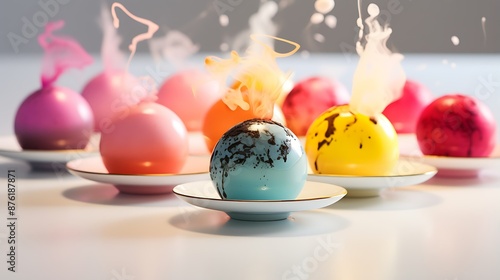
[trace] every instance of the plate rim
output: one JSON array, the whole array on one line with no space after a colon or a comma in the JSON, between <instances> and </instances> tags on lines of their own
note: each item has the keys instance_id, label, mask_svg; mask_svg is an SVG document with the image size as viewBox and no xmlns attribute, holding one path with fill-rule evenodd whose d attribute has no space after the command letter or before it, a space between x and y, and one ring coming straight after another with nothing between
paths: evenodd
<instances>
[{"instance_id":1,"label":"plate rim","mask_svg":"<svg viewBox=\"0 0 500 280\"><path fill-rule=\"evenodd\" d=\"M72 160L80 158L85 158L91 156L97 155L99 151L88 148L82 149L65 149L45 150L23 149L19 146L18 148L14 149L6 149L5 146L7 145L0 145L0 156L5 157L11 159L20 160L28 162L40 162L44 163L51 162L57 162L66 163ZM5 136L0 136L0 140L14 142L18 145L15 135L3 135ZM69 157L70 158L61 158L64 157Z\"/></svg>"},{"instance_id":2,"label":"plate rim","mask_svg":"<svg viewBox=\"0 0 500 280\"><path fill-rule=\"evenodd\" d=\"M213 182L210 180L198 180L200 181L195 181L178 185L173 188L172 192L176 195L189 198L197 199L214 201L228 203L244 203L248 204L263 203L291 203L311 201L316 201L334 198L335 197L341 196L341 198L346 195L348 191L343 187L333 184L306 180L305 184L308 183L312 183L316 184L327 185L338 188L342 193L331 196L325 196L309 198L299 199L270 200L253 200L231 199L213 198L196 196L188 195L180 193L175 189L179 187L187 184L202 183Z\"/></svg>"},{"instance_id":3,"label":"plate rim","mask_svg":"<svg viewBox=\"0 0 500 280\"><path fill-rule=\"evenodd\" d=\"M399 188L422 184L438 174L439 169L432 165L419 162L413 162L409 161L409 164L416 164L426 169L422 172L413 172L409 174L398 175L370 176L341 175L331 174L308 174L308 179L316 181L334 184L346 188L348 192L347 196L357 196L359 197L372 196L375 194L354 194L361 191L366 192L373 192L376 190L380 191L385 189L394 188Z\"/></svg>"},{"instance_id":4,"label":"plate rim","mask_svg":"<svg viewBox=\"0 0 500 280\"><path fill-rule=\"evenodd\" d=\"M200 175L209 173L209 171L204 172L182 173L160 173L154 174L156 173L150 174L131 174L113 173L107 172L107 173L87 171L68 166L73 163L73 164L77 161L89 161L103 158L99 155L96 156L90 156L85 158L75 159L70 161L66 163L66 168L70 171L92 175L101 176L111 175L112 176L138 177L164 177L185 176ZM200 156L196 156L188 155L188 157L202 157Z\"/></svg>"},{"instance_id":5,"label":"plate rim","mask_svg":"<svg viewBox=\"0 0 500 280\"><path fill-rule=\"evenodd\" d=\"M444 156L426 155L422 155L400 155L409 161L424 164L428 164L434 166L438 171L443 170L453 170L458 171L462 170L477 171L491 169L493 165L496 165L500 163L500 156L488 157L450 157Z\"/></svg>"},{"instance_id":6,"label":"plate rim","mask_svg":"<svg viewBox=\"0 0 500 280\"><path fill-rule=\"evenodd\" d=\"M431 159L455 160L459 159L462 160L484 160L482 159L489 160L500 160L500 155L493 156L475 157L458 157L450 156L430 155L420 154L416 155L401 153L401 157L408 159L409 158L415 158L422 159L426 158Z\"/></svg>"},{"instance_id":7,"label":"plate rim","mask_svg":"<svg viewBox=\"0 0 500 280\"><path fill-rule=\"evenodd\" d=\"M424 172L418 173L414 173L395 175L359 175L337 174L324 174L308 173L307 176L312 176L330 178L337 177L335 178L350 179L359 179L382 178L392 178L407 177L411 177L436 174L438 172L438 168L432 165L416 161L407 160L403 159L403 160L399 159L398 162L405 162L413 164L418 164L426 168L429 168L430 170Z\"/></svg>"}]
</instances>

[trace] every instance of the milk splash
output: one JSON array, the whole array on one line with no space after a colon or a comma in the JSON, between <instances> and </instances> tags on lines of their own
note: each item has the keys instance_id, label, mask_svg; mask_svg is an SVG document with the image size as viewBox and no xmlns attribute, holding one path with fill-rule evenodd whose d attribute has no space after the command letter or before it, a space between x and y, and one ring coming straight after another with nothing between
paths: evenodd
<instances>
[{"instance_id":1,"label":"milk splash","mask_svg":"<svg viewBox=\"0 0 500 280\"><path fill-rule=\"evenodd\" d=\"M207 57L205 60L205 65L207 69L219 82L225 94L222 99L225 104L233 111L238 107L244 110L248 110L252 109L255 116L263 118L272 116L274 104L282 92L283 85L291 75L291 73L283 73L278 66L275 59L279 57L286 57L292 55L300 48L299 44L288 40L267 35L252 35L251 38L255 44L247 49L246 56L240 56L236 51L232 51L229 59L224 59L216 57ZM275 52L272 47L263 42L260 38L264 38L266 42L271 39L287 43L295 47L291 51L284 53ZM232 85L227 88L227 81Z\"/></svg>"},{"instance_id":2,"label":"milk splash","mask_svg":"<svg viewBox=\"0 0 500 280\"><path fill-rule=\"evenodd\" d=\"M38 41L44 52L42 64L42 72L41 79L42 87L47 87L53 84L58 78L62 74L69 68L82 68L92 63L93 61L92 57L84 50L78 42L71 38L67 37L53 35L53 32L64 27L64 21L60 21L50 22L46 24L44 32L38 36Z\"/></svg>"},{"instance_id":3,"label":"milk splash","mask_svg":"<svg viewBox=\"0 0 500 280\"><path fill-rule=\"evenodd\" d=\"M375 116L382 113L386 106L390 104L391 102L400 98L406 79L405 73L401 65L403 55L391 52L387 47L386 43L393 30L387 26L381 26L376 19L380 12L379 7L371 2L367 9L369 16L365 21L368 28L368 33L364 37L365 43L363 47L362 42L364 31L360 13L357 23L360 28L359 39L356 45L357 52L360 57L353 79L352 95L350 105L352 111L370 116Z\"/></svg>"}]
</instances>

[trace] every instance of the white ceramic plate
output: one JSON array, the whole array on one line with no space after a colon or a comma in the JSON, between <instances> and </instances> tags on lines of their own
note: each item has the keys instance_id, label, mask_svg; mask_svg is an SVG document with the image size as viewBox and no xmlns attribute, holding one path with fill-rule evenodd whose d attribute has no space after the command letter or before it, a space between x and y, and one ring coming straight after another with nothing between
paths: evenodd
<instances>
[{"instance_id":1,"label":"white ceramic plate","mask_svg":"<svg viewBox=\"0 0 500 280\"><path fill-rule=\"evenodd\" d=\"M399 160L391 174L384 176L360 176L346 175L324 174L308 174L308 180L333 184L346 188L350 197L361 197L378 196L380 191L387 188L403 187L422 183L430 179L437 173L437 169L435 167L417 162L404 160Z\"/></svg>"},{"instance_id":2,"label":"white ceramic plate","mask_svg":"<svg viewBox=\"0 0 500 280\"><path fill-rule=\"evenodd\" d=\"M401 158L413 162L418 162L435 166L438 170L437 176L460 177L474 177L478 175L479 171L486 169L498 169L500 166L500 142L495 148L491 155L487 157L453 157L441 156L423 155L420 150L415 134L404 134L399 136Z\"/></svg>"},{"instance_id":3,"label":"white ceramic plate","mask_svg":"<svg viewBox=\"0 0 500 280\"><path fill-rule=\"evenodd\" d=\"M52 169L58 165L63 165L69 161L81 158L98 155L98 138L93 137L86 149L80 150L23 150L19 145L15 137L16 136L5 136L0 138L0 156L6 157L12 159L19 160L27 162L36 169Z\"/></svg>"},{"instance_id":4,"label":"white ceramic plate","mask_svg":"<svg viewBox=\"0 0 500 280\"><path fill-rule=\"evenodd\" d=\"M113 184L120 192L135 194L159 194L170 193L174 186L192 181L205 180L210 178L208 173L209 165L209 157L195 156L189 156L182 170L177 174L147 174L143 175L117 174L109 173L104 165L100 156L75 160L67 163L67 167L70 173L85 179L101 183Z\"/></svg>"},{"instance_id":5,"label":"white ceramic plate","mask_svg":"<svg viewBox=\"0 0 500 280\"><path fill-rule=\"evenodd\" d=\"M204 208L226 212L232 219L255 221L269 221L286 219L291 212L309 210L325 207L336 202L346 195L346 191L344 188L330 184L306 181L302 191L296 199L292 200L225 200L221 199L216 189L210 180L187 183L177 186L172 190L177 196L190 204Z\"/></svg>"},{"instance_id":6,"label":"white ceramic plate","mask_svg":"<svg viewBox=\"0 0 500 280\"><path fill-rule=\"evenodd\" d=\"M441 156L423 155L419 152L417 152L413 155L402 155L401 157L408 161L428 164L434 166L439 170L438 173L439 176L456 177L474 177L478 175L479 171L486 169L496 169L500 168L500 145L497 145L495 149L489 157L453 157Z\"/></svg>"}]
</instances>

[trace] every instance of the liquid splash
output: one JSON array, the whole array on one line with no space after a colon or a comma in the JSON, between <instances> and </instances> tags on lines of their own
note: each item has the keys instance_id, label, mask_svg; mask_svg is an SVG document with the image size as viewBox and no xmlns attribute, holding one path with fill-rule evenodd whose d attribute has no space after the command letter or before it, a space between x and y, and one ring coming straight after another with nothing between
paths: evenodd
<instances>
[{"instance_id":1,"label":"liquid splash","mask_svg":"<svg viewBox=\"0 0 500 280\"><path fill-rule=\"evenodd\" d=\"M315 9L317 12L322 14L326 14L332 11L335 6L335 2L332 0L316 0L314 5Z\"/></svg>"},{"instance_id":2,"label":"liquid splash","mask_svg":"<svg viewBox=\"0 0 500 280\"><path fill-rule=\"evenodd\" d=\"M267 35L252 35L251 38L255 44L247 49L246 56L241 56L235 51L230 52L230 58L226 59L215 57L207 57L205 60L206 69L218 80L225 93L222 100L232 111L239 107L244 110L248 110L252 109L255 116L262 118L272 116L274 104L282 92L283 86L292 73L283 73L276 63L276 58L281 57L287 57L298 51L300 45L294 42L284 39ZM272 48L264 42L270 39L277 40L289 44L294 47L291 51L284 53L275 52ZM231 85L228 88L227 81ZM259 40L263 38L266 40Z\"/></svg>"},{"instance_id":3,"label":"liquid splash","mask_svg":"<svg viewBox=\"0 0 500 280\"><path fill-rule=\"evenodd\" d=\"M332 29L334 29L337 25L337 19L336 17L332 15L329 15L325 17L324 21L327 26Z\"/></svg>"},{"instance_id":4,"label":"liquid splash","mask_svg":"<svg viewBox=\"0 0 500 280\"><path fill-rule=\"evenodd\" d=\"M309 19L309 23L305 26L304 31L304 38L307 47L313 50L317 49L317 43L323 44L326 39L325 35L317 31L320 27L320 24L324 23L324 24L331 29L335 29L337 22L337 18L329 13L332 12L335 6L335 1L331 0L316 0L314 3L314 12Z\"/></svg>"},{"instance_id":5,"label":"liquid splash","mask_svg":"<svg viewBox=\"0 0 500 280\"><path fill-rule=\"evenodd\" d=\"M157 24L149 20L136 16L130 12L121 3L115 2L111 6L111 11L113 19L113 26L118 29L120 23L118 18L116 14L116 8L120 9L131 18L136 21L145 25L148 27L147 32L138 35L133 38L131 44L129 45L130 55L127 64L127 68L129 67L131 60L135 54L137 49L137 44L142 41L150 39L159 28Z\"/></svg>"},{"instance_id":6,"label":"liquid splash","mask_svg":"<svg viewBox=\"0 0 500 280\"><path fill-rule=\"evenodd\" d=\"M76 40L68 37L58 36L53 35L53 32L63 28L65 23L61 19L61 21L50 22L46 24L44 32L38 36L38 42L44 51L44 55L42 63L42 69L41 82L43 88L51 85L57 80L60 75L70 68L82 68L92 63L93 59Z\"/></svg>"},{"instance_id":7,"label":"liquid splash","mask_svg":"<svg viewBox=\"0 0 500 280\"><path fill-rule=\"evenodd\" d=\"M268 1L260 4L258 11L254 14L250 16L248 24L249 24L249 28L237 34L229 45L231 49L239 51L244 50L253 45L251 40L249 40L252 34L264 34L269 35L269 38L261 38L262 42L263 42L272 48L274 48L274 36L278 33L279 29L277 25L273 21L274 16L277 14L279 7L277 3L273 1Z\"/></svg>"},{"instance_id":8,"label":"liquid splash","mask_svg":"<svg viewBox=\"0 0 500 280\"><path fill-rule=\"evenodd\" d=\"M486 25L485 27L486 21L486 17L482 17L481 20L481 24L483 33L483 37L484 38L483 40L485 46L487 41L486 30Z\"/></svg>"},{"instance_id":9,"label":"liquid splash","mask_svg":"<svg viewBox=\"0 0 500 280\"><path fill-rule=\"evenodd\" d=\"M187 59L199 51L199 46L193 43L191 39L188 36L181 32L176 30L168 31L165 36L149 40L149 48L154 60L157 62L164 60L169 63L173 64L175 67L180 68L184 64Z\"/></svg>"},{"instance_id":10,"label":"liquid splash","mask_svg":"<svg viewBox=\"0 0 500 280\"><path fill-rule=\"evenodd\" d=\"M387 26L382 26L376 19L380 12L379 7L373 3L369 5L367 10L369 15L365 22L368 27L368 33L363 38L364 30L360 14L357 23L360 28L360 35L359 40L356 45L357 52L360 57L353 79L352 95L350 105L352 111L370 116L375 116L382 113L386 106L396 99L400 98L402 90L406 80L406 76L401 64L403 57L401 54L392 52L387 48L386 43L393 30ZM364 38L365 43L363 47L362 40Z\"/></svg>"},{"instance_id":11,"label":"liquid splash","mask_svg":"<svg viewBox=\"0 0 500 280\"><path fill-rule=\"evenodd\" d=\"M121 39L117 33L112 21L108 8L104 4L101 10L100 25L103 32L103 39L101 47L101 57L103 61L104 71L110 72L116 70L121 70L126 68L125 60L125 55L120 49Z\"/></svg>"}]
</instances>

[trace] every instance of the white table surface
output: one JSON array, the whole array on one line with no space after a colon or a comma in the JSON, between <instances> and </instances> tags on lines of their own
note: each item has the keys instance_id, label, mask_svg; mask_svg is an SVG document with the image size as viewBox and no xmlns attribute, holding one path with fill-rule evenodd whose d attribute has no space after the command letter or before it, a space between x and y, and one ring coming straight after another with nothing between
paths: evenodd
<instances>
[{"instance_id":1,"label":"white table surface","mask_svg":"<svg viewBox=\"0 0 500 280\"><path fill-rule=\"evenodd\" d=\"M26 163L0 157L0 279L114 279L118 280L175 279L424 279L454 280L475 279L500 279L500 167L482 172L478 178L466 179L434 178L422 185L386 190L377 198L345 199L324 209L293 213L289 219L276 222L246 222L231 220L223 213L190 206L172 195L154 196L137 196L120 194L110 185L93 183L68 174L51 172L33 172ZM473 93L484 84L481 79L497 82L489 90L484 87L481 95L500 121L500 56L485 56L413 55L404 60L408 75L425 83L438 95L454 91ZM0 135L12 135L13 115L22 99L38 86L38 56L2 57L0 72L3 90L0 94ZM356 61L350 62L341 56L319 56L305 60L299 59L283 61L282 65L297 68L296 78L318 73L336 76L348 85ZM10 168L17 171L17 273L7 272L7 172ZM61 83L79 89L90 76L100 71L98 63L82 72L73 71L61 79ZM147 72L149 60L139 58L133 69Z\"/></svg>"}]
</instances>

